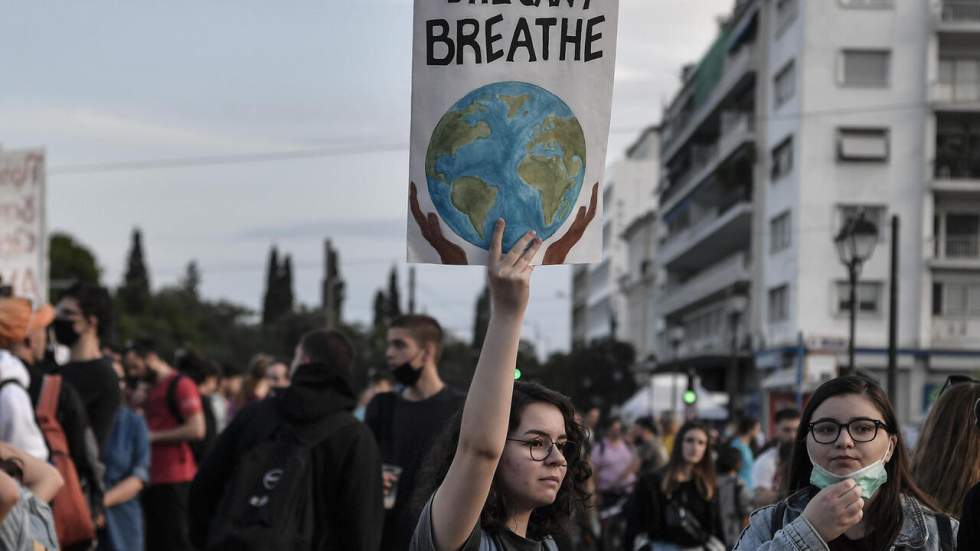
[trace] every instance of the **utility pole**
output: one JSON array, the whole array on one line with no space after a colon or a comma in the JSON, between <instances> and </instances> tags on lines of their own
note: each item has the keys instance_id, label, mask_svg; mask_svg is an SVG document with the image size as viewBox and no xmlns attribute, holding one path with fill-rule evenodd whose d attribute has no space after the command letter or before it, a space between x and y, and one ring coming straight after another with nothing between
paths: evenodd
<instances>
[{"instance_id":1,"label":"utility pole","mask_svg":"<svg viewBox=\"0 0 980 551\"><path fill-rule=\"evenodd\" d=\"M416 289L416 270L415 266L410 266L409 269L408 294L408 314L414 314L416 309L415 295Z\"/></svg>"},{"instance_id":2,"label":"utility pole","mask_svg":"<svg viewBox=\"0 0 980 551\"><path fill-rule=\"evenodd\" d=\"M898 273L900 230L900 220L898 215L893 215L891 221L891 232L892 240L891 244L889 314L889 335L887 381L888 394L894 407L898 408L897 401L897 348L898 312Z\"/></svg>"}]
</instances>

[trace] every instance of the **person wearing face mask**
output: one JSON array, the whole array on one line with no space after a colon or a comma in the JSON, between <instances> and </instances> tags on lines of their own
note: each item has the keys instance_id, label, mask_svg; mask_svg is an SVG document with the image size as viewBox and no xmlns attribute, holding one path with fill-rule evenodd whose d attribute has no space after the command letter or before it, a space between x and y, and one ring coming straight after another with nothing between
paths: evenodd
<instances>
[{"instance_id":1,"label":"person wearing face mask","mask_svg":"<svg viewBox=\"0 0 980 551\"><path fill-rule=\"evenodd\" d=\"M385 467L382 474L386 495L394 494L394 504L387 510L381 549L388 551L406 551L416 524L418 511L411 511L410 498L416 486L416 476L423 459L430 451L436 438L462 406L464 394L444 383L439 374L438 363L442 348L443 332L436 319L423 315L404 315L393 320L388 328L386 359L396 383L401 387L398 392L378 394L368 405L365 414L365 421L376 437Z\"/></svg>"},{"instance_id":2,"label":"person wearing face mask","mask_svg":"<svg viewBox=\"0 0 980 551\"><path fill-rule=\"evenodd\" d=\"M655 551L706 550L723 550L723 527L719 505L715 466L709 446L709 428L703 423L691 421L684 424L677 434L668 464L661 470L646 474L637 482L636 489L626 511L627 527L624 540L629 548Z\"/></svg>"},{"instance_id":3,"label":"person wearing face mask","mask_svg":"<svg viewBox=\"0 0 980 551\"><path fill-rule=\"evenodd\" d=\"M803 551L890 550L951 551L956 549L957 521L939 513L931 498L918 488L910 475L906 450L894 410L885 393L875 381L863 375L837 377L821 385L812 396L803 414L792 457L789 482L790 496L777 503L754 512L735 549L739 551Z\"/></svg>"},{"instance_id":4,"label":"person wearing face mask","mask_svg":"<svg viewBox=\"0 0 980 551\"><path fill-rule=\"evenodd\" d=\"M108 335L112 318L111 298L105 288L77 282L63 295L56 308L56 316L52 325L57 342L70 348L70 361L58 370L63 378L76 389L84 404L100 450L104 449L112 429L115 415L122 402L118 378L113 368L111 360L102 354L101 339Z\"/></svg>"}]
</instances>

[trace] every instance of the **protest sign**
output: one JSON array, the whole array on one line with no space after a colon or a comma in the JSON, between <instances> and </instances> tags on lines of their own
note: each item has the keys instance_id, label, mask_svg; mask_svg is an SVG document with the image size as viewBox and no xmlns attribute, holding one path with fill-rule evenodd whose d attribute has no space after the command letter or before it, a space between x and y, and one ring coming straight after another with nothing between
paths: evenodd
<instances>
[{"instance_id":1,"label":"protest sign","mask_svg":"<svg viewBox=\"0 0 980 551\"><path fill-rule=\"evenodd\" d=\"M0 153L0 276L4 285L13 285L14 295L31 299L36 304L47 301L48 282L45 213L45 166L44 151L38 150L14 151L6 150Z\"/></svg>"},{"instance_id":2,"label":"protest sign","mask_svg":"<svg viewBox=\"0 0 980 551\"><path fill-rule=\"evenodd\" d=\"M545 242L534 263L553 264L595 262L601 259L601 184L605 162L614 74L619 0L415 0L407 255L410 262L453 264L485 264L495 221L502 217L507 223L504 239L505 251L530 229Z\"/></svg>"}]
</instances>

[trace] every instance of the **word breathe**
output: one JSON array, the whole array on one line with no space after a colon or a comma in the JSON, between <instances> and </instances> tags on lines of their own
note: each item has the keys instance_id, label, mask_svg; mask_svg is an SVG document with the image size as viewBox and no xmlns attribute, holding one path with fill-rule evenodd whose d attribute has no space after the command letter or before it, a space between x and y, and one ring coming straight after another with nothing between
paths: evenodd
<instances>
[{"instance_id":1,"label":"word breathe","mask_svg":"<svg viewBox=\"0 0 980 551\"><path fill-rule=\"evenodd\" d=\"M529 19L522 17L517 19L513 34L505 43L502 34L496 34L495 27L504 22L504 15L497 15L483 21L470 18L456 20L454 26L446 19L426 20L426 32L427 38L426 59L428 65L462 65L465 61L478 64L495 62L506 58L506 62L514 62L521 51L528 62L552 60L554 48L558 50L558 60L593 61L603 57L603 51L597 48L597 44L603 37L598 27L606 20L605 16L598 16L587 20L551 17ZM527 5L535 0L520 0ZM496 4L504 0L494 0Z\"/></svg>"}]
</instances>

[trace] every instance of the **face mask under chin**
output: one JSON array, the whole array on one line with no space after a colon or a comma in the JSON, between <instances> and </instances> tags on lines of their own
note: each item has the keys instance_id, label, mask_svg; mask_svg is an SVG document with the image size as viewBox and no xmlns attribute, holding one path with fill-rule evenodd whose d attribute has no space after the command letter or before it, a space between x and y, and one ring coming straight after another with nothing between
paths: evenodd
<instances>
[{"instance_id":1,"label":"face mask under chin","mask_svg":"<svg viewBox=\"0 0 980 551\"><path fill-rule=\"evenodd\" d=\"M821 490L832 485L848 479L852 479L860 487L862 498L868 500L872 498L880 487L888 481L888 475L885 465L885 459L891 450L891 444L888 449L879 460L846 475L840 475L833 473L816 463L808 453L812 467L810 483Z\"/></svg>"}]
</instances>

